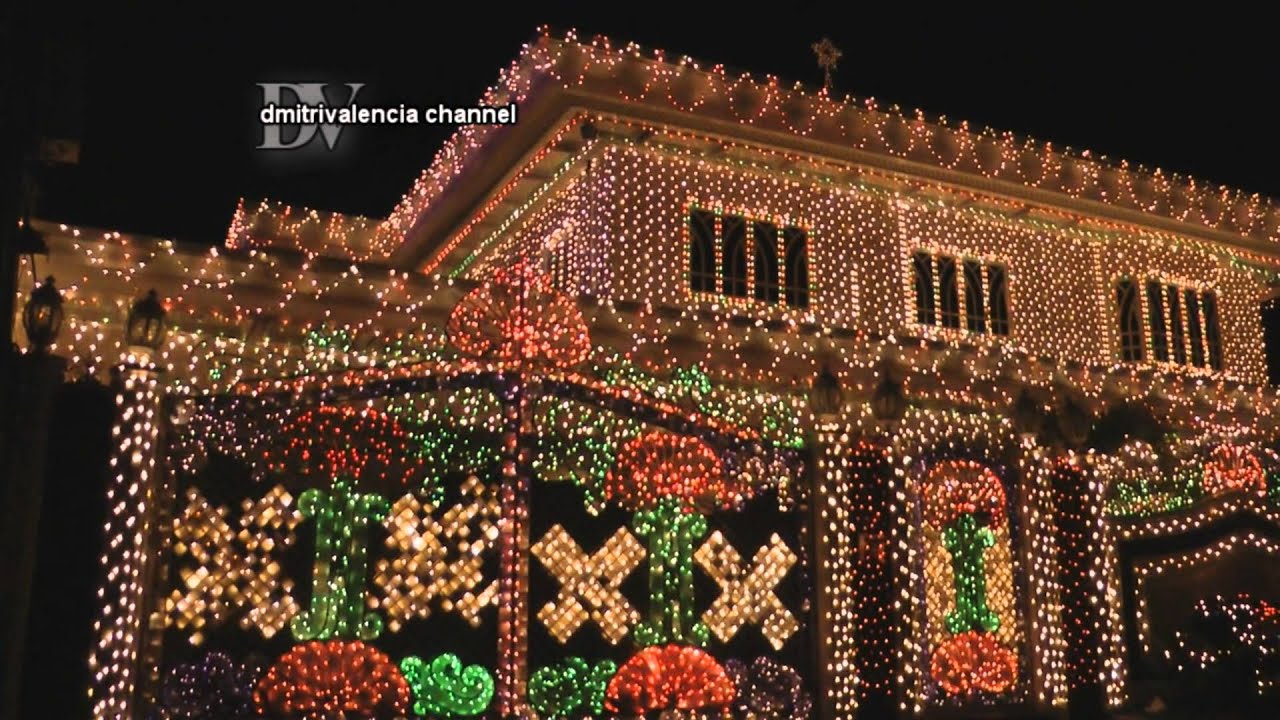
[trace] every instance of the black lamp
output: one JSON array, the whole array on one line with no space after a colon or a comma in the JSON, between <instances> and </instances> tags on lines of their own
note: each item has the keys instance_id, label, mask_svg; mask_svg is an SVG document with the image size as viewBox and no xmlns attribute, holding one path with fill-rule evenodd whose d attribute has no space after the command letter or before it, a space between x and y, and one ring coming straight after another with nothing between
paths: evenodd
<instances>
[{"instance_id":1,"label":"black lamp","mask_svg":"<svg viewBox=\"0 0 1280 720\"><path fill-rule=\"evenodd\" d=\"M23 310L23 326L31 346L40 352L47 351L58 335L63 319L62 298L54 283L54 279L51 275L43 283L32 290Z\"/></svg>"},{"instance_id":2,"label":"black lamp","mask_svg":"<svg viewBox=\"0 0 1280 720\"><path fill-rule=\"evenodd\" d=\"M1023 436L1032 437L1039 436L1044 426L1044 415L1041 404L1037 402L1029 389L1023 386L1013 404L1011 411L1011 419L1017 432Z\"/></svg>"},{"instance_id":3,"label":"black lamp","mask_svg":"<svg viewBox=\"0 0 1280 720\"><path fill-rule=\"evenodd\" d=\"M901 420L905 415L907 408L907 399L900 383L893 380L886 373L877 386L871 397L870 402L873 415L878 421L894 423Z\"/></svg>"},{"instance_id":4,"label":"black lamp","mask_svg":"<svg viewBox=\"0 0 1280 720\"><path fill-rule=\"evenodd\" d=\"M838 415L843 404L843 393L838 379L825 364L813 381L809 398L811 408L815 415L828 417Z\"/></svg>"},{"instance_id":5,"label":"black lamp","mask_svg":"<svg viewBox=\"0 0 1280 720\"><path fill-rule=\"evenodd\" d=\"M126 329L126 338L128 346L132 348L142 348L152 351L157 350L164 338L166 311L153 288L147 295L134 303L129 313Z\"/></svg>"}]
</instances>

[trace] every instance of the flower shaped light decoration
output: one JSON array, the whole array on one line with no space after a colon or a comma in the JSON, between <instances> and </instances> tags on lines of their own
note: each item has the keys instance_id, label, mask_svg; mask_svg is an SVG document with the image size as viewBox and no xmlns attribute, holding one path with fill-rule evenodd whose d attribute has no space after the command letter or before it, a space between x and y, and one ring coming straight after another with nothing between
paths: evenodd
<instances>
[{"instance_id":1,"label":"flower shaped light decoration","mask_svg":"<svg viewBox=\"0 0 1280 720\"><path fill-rule=\"evenodd\" d=\"M605 477L605 498L634 512L635 532L648 540L650 587L650 617L636 629L636 637L642 646L676 641L705 645L710 635L705 625L696 621L693 600L693 544L707 532L705 513L736 507L751 495L751 488L728 477L718 455L701 439L653 429L634 438L620 449L616 464Z\"/></svg>"},{"instance_id":2,"label":"flower shaped light decoration","mask_svg":"<svg viewBox=\"0 0 1280 720\"><path fill-rule=\"evenodd\" d=\"M500 362L506 364L543 364L560 367L572 366L586 359L591 350L587 326L575 301L554 289L551 278L527 260L509 267L496 269L491 276L461 299L451 312L446 329L451 342L465 355L475 359Z\"/></svg>"},{"instance_id":3,"label":"flower shaped light decoration","mask_svg":"<svg viewBox=\"0 0 1280 720\"><path fill-rule=\"evenodd\" d=\"M955 635L936 649L931 660L931 675L948 694L962 696L977 690L995 693L1003 692L1015 683L1017 672L1017 660L1013 652L998 642L992 633L969 631Z\"/></svg>"},{"instance_id":4,"label":"flower shaped light decoration","mask_svg":"<svg viewBox=\"0 0 1280 720\"><path fill-rule=\"evenodd\" d=\"M247 720L257 715L254 705L254 687L262 670L254 665L238 663L222 652L209 652L198 661L176 665L166 674L156 701L159 716L167 720Z\"/></svg>"},{"instance_id":5,"label":"flower shaped light decoration","mask_svg":"<svg viewBox=\"0 0 1280 720\"><path fill-rule=\"evenodd\" d=\"M410 689L398 667L381 651L360 641L335 641L326 642L313 641L296 646L273 665L259 683L254 698L260 713L302 720L320 720L341 715L348 718L387 718L407 715L410 704Z\"/></svg>"},{"instance_id":6,"label":"flower shaped light decoration","mask_svg":"<svg viewBox=\"0 0 1280 720\"><path fill-rule=\"evenodd\" d=\"M711 656L701 649L687 646L668 645L645 648L632 657L620 668L609 683L606 692L605 709L611 712L634 716L660 710L693 710L703 708L723 708L733 701L736 691L724 668Z\"/></svg>"},{"instance_id":7,"label":"flower shaped light decoration","mask_svg":"<svg viewBox=\"0 0 1280 720\"><path fill-rule=\"evenodd\" d=\"M784 720L805 720L811 716L813 705L812 698L805 688L805 681L794 668L779 663L768 657L757 657L750 665L735 659L726 661L725 670L738 691L733 706L738 716L746 718L778 718Z\"/></svg>"},{"instance_id":8,"label":"flower shaped light decoration","mask_svg":"<svg viewBox=\"0 0 1280 720\"><path fill-rule=\"evenodd\" d=\"M1229 443L1224 443L1215 448L1204 469L1204 489L1207 494L1214 495L1236 491L1252 491L1265 496L1267 491L1265 472L1257 456L1247 447Z\"/></svg>"},{"instance_id":9,"label":"flower shaped light decoration","mask_svg":"<svg viewBox=\"0 0 1280 720\"><path fill-rule=\"evenodd\" d=\"M411 484L420 485L426 473L426 462L414 449L412 439L394 418L370 408L320 406L305 410L285 426L288 441L264 458L271 470L301 476L328 477L329 489L311 487L301 494L298 505L302 513L315 521L316 537L310 608L294 617L290 624L295 638L302 641L340 637L372 640L381 632L382 618L366 610L367 542L366 525L381 521L389 508L387 497L401 493Z\"/></svg>"},{"instance_id":10,"label":"flower shaped light decoration","mask_svg":"<svg viewBox=\"0 0 1280 720\"><path fill-rule=\"evenodd\" d=\"M929 474L923 489L924 522L942 533L942 542L950 554L954 587L954 609L945 616L945 629L952 635L934 650L930 669L934 680L950 695L966 695L975 690L1003 692L1014 684L1017 673L1017 659L1012 651L1000 643L995 634L1000 626L1000 616L988 605L986 551L996 543L994 529L1006 524L1006 496L1000 479L986 466L968 460L952 460L938 464Z\"/></svg>"}]
</instances>

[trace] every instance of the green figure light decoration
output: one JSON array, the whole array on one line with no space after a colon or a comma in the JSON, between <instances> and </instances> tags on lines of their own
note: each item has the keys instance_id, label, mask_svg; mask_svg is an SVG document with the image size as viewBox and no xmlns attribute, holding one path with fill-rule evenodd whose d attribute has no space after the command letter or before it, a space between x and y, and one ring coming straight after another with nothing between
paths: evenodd
<instances>
[{"instance_id":1,"label":"green figure light decoration","mask_svg":"<svg viewBox=\"0 0 1280 720\"><path fill-rule=\"evenodd\" d=\"M693 583L692 548L707 532L706 518L695 512L686 512L677 498L662 498L654 507L636 512L633 525L638 536L648 539L650 618L636 627L635 634L640 645L645 646L680 641L705 647L710 636L708 627L696 620L692 595Z\"/></svg>"},{"instance_id":2,"label":"green figure light decoration","mask_svg":"<svg viewBox=\"0 0 1280 720\"><path fill-rule=\"evenodd\" d=\"M693 553L695 544L708 531L704 512L735 507L749 496L749 489L728 479L718 455L703 441L695 437L678 435L655 429L632 439L620 449L615 467L605 477L605 497L635 512L634 525L637 533L648 540L649 572L649 617L635 629L636 640L643 646L671 643L706 645L710 631L694 617Z\"/></svg>"},{"instance_id":3,"label":"green figure light decoration","mask_svg":"<svg viewBox=\"0 0 1280 720\"><path fill-rule=\"evenodd\" d=\"M970 631L993 633L1001 626L998 616L988 605L987 592L986 553L997 541L991 527L1005 523L1005 494L999 479L986 467L970 461L954 460L940 464L930 475L930 480L924 487L924 520L933 528L941 531L943 545L950 554L955 596L954 609L945 616L945 627L953 636Z\"/></svg>"},{"instance_id":4,"label":"green figure light decoration","mask_svg":"<svg viewBox=\"0 0 1280 720\"><path fill-rule=\"evenodd\" d=\"M401 661L400 668L415 697L414 713L436 717L466 717L479 715L487 709L493 697L495 689L493 676L481 665L471 665L464 668L457 656L444 652L428 664L416 656L410 656Z\"/></svg>"},{"instance_id":5,"label":"green figure light decoration","mask_svg":"<svg viewBox=\"0 0 1280 720\"><path fill-rule=\"evenodd\" d=\"M310 607L293 618L290 629L298 641L341 639L373 640L382 632L382 618L369 611L365 603L368 565L368 524L381 521L390 507L386 497L401 494L411 482L422 485L426 467L414 441L393 418L373 409L320 405L285 420L286 443L269 451L265 458L268 471L299 476L328 477L330 489L310 488L299 496L299 511L315 522L315 550Z\"/></svg>"},{"instance_id":6,"label":"green figure light decoration","mask_svg":"<svg viewBox=\"0 0 1280 720\"><path fill-rule=\"evenodd\" d=\"M549 720L562 720L578 714L599 715L604 711L605 694L609 682L617 670L617 664L609 660L603 660L592 665L580 657L568 657L562 663L541 668L531 676L528 688L528 700L540 717Z\"/></svg>"},{"instance_id":7,"label":"green figure light decoration","mask_svg":"<svg viewBox=\"0 0 1280 720\"><path fill-rule=\"evenodd\" d=\"M300 497L299 508L302 513L315 521L316 541L310 608L295 616L291 622L292 634L299 641L345 638L372 640L380 634L383 623L379 616L367 610L364 600L367 571L367 524L382 521L389 508L387 501L377 494L356 494L348 482L335 479L329 492L317 489L306 490Z\"/></svg>"},{"instance_id":8,"label":"green figure light decoration","mask_svg":"<svg viewBox=\"0 0 1280 720\"><path fill-rule=\"evenodd\" d=\"M999 618L987 605L986 588L985 551L995 543L995 536L989 528L981 526L973 513L964 513L943 531L943 544L951 554L956 596L956 609L946 615L946 628L954 635L970 630L993 632L999 628Z\"/></svg>"}]
</instances>

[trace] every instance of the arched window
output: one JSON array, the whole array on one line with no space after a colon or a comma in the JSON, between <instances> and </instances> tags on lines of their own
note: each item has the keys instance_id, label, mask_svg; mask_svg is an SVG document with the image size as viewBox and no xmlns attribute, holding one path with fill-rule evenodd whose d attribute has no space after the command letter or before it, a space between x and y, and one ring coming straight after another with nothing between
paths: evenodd
<instances>
[{"instance_id":1,"label":"arched window","mask_svg":"<svg viewBox=\"0 0 1280 720\"><path fill-rule=\"evenodd\" d=\"M754 296L756 300L776 304L780 297L778 250L778 229L774 224L765 222L753 222L754 253Z\"/></svg>"},{"instance_id":2,"label":"arched window","mask_svg":"<svg viewBox=\"0 0 1280 720\"><path fill-rule=\"evenodd\" d=\"M807 254L807 236L804 230L796 227L788 227L784 229L785 257L785 293L786 305L803 309L809 308L809 280Z\"/></svg>"},{"instance_id":3,"label":"arched window","mask_svg":"<svg viewBox=\"0 0 1280 720\"><path fill-rule=\"evenodd\" d=\"M1163 362L1168 361L1169 352L1167 339L1163 293L1163 287L1156 281L1148 281L1147 288L1148 315L1154 359Z\"/></svg>"},{"instance_id":4,"label":"arched window","mask_svg":"<svg viewBox=\"0 0 1280 720\"><path fill-rule=\"evenodd\" d=\"M937 321L935 303L933 273L933 258L931 254L922 251L916 253L913 257L913 271L915 295L916 320L919 325L935 325Z\"/></svg>"},{"instance_id":5,"label":"arched window","mask_svg":"<svg viewBox=\"0 0 1280 720\"><path fill-rule=\"evenodd\" d=\"M1205 331L1208 348L1210 365L1215 370L1221 370L1223 366L1221 338L1216 299L1216 294L1212 291L1205 291L1202 296Z\"/></svg>"},{"instance_id":6,"label":"arched window","mask_svg":"<svg viewBox=\"0 0 1280 720\"><path fill-rule=\"evenodd\" d=\"M1005 266L997 264L987 265L987 275L989 290L990 320L990 326L992 334L1006 336L1010 335L1007 275Z\"/></svg>"},{"instance_id":7,"label":"arched window","mask_svg":"<svg viewBox=\"0 0 1280 720\"><path fill-rule=\"evenodd\" d=\"M937 258L941 323L946 328L956 329L960 328L960 315L956 258L948 256L941 256Z\"/></svg>"},{"instance_id":8,"label":"arched window","mask_svg":"<svg viewBox=\"0 0 1280 720\"><path fill-rule=\"evenodd\" d=\"M1197 293L1194 289L1185 289L1184 294L1187 309L1188 327L1188 336L1191 353L1191 359L1192 365L1202 367L1206 366L1206 359L1203 342L1203 335L1201 321L1201 313Z\"/></svg>"},{"instance_id":9,"label":"arched window","mask_svg":"<svg viewBox=\"0 0 1280 720\"><path fill-rule=\"evenodd\" d=\"M691 212L689 220L689 249L690 253L689 266L689 280L691 289L695 292L716 292L715 259L715 215L710 212L696 209Z\"/></svg>"},{"instance_id":10,"label":"arched window","mask_svg":"<svg viewBox=\"0 0 1280 720\"><path fill-rule=\"evenodd\" d=\"M1116 283L1116 301L1118 315L1121 359L1126 362L1142 361L1143 355L1140 305L1135 283L1131 279L1123 278Z\"/></svg>"},{"instance_id":11,"label":"arched window","mask_svg":"<svg viewBox=\"0 0 1280 720\"><path fill-rule=\"evenodd\" d=\"M969 332L982 333L986 331L986 322L984 308L983 279L982 264L975 260L965 260L963 264L964 272L965 304L965 313L966 327Z\"/></svg>"},{"instance_id":12,"label":"arched window","mask_svg":"<svg viewBox=\"0 0 1280 720\"><path fill-rule=\"evenodd\" d=\"M1167 288L1173 359L1179 364L1186 365L1186 352L1185 331L1180 293L1176 286L1170 285Z\"/></svg>"},{"instance_id":13,"label":"arched window","mask_svg":"<svg viewBox=\"0 0 1280 720\"><path fill-rule=\"evenodd\" d=\"M747 297L747 269L746 220L742 216L726 215L721 218L722 230L722 288L725 295L735 297Z\"/></svg>"}]
</instances>

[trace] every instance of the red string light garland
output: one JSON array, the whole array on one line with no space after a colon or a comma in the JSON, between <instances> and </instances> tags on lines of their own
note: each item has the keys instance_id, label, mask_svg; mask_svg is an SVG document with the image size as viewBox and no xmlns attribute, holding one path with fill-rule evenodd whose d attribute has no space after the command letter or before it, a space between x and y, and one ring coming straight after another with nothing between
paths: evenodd
<instances>
[{"instance_id":1,"label":"red string light garland","mask_svg":"<svg viewBox=\"0 0 1280 720\"><path fill-rule=\"evenodd\" d=\"M364 490L399 491L408 483L421 480L426 474L425 460L411 449L411 438L394 418L370 408L338 407L325 405L306 410L285 425L285 443L268 445L263 458L270 471L333 479L341 477L351 478Z\"/></svg>"},{"instance_id":2,"label":"red string light garland","mask_svg":"<svg viewBox=\"0 0 1280 720\"><path fill-rule=\"evenodd\" d=\"M1213 452L1209 461L1205 464L1204 487L1206 493L1212 495L1241 490L1252 490L1265 497L1266 492L1266 483L1264 471L1259 460L1248 448L1238 445L1227 443L1218 446Z\"/></svg>"},{"instance_id":3,"label":"red string light garland","mask_svg":"<svg viewBox=\"0 0 1280 720\"><path fill-rule=\"evenodd\" d=\"M987 524L993 527L1002 525L1005 521L1005 509L1006 499L1003 487L999 479L991 469L977 462L966 460L953 460L940 463L932 469L927 480L924 484L923 499L925 521L939 530L952 524L962 515L968 513L983 516Z\"/></svg>"}]
</instances>

